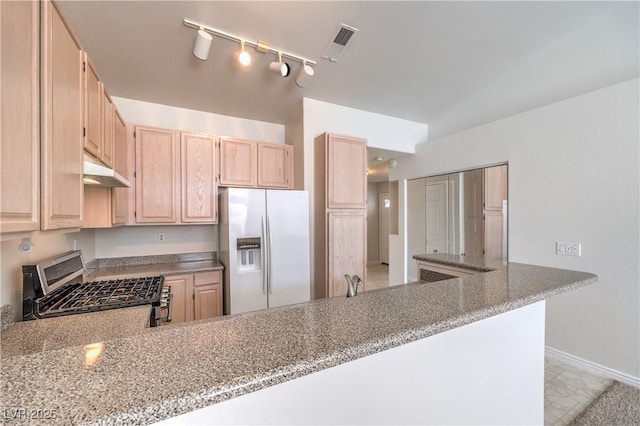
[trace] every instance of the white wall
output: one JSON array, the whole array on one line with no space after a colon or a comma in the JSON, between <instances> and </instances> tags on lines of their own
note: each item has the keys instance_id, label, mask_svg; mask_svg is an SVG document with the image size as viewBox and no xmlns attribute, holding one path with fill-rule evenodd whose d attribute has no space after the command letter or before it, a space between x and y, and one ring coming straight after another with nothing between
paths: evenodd
<instances>
[{"instance_id":1,"label":"white wall","mask_svg":"<svg viewBox=\"0 0 640 426\"><path fill-rule=\"evenodd\" d=\"M172 129L207 133L220 136L228 136L256 140L265 142L284 143L285 130L283 125L227 116L205 112L117 97L111 97L123 118L127 123Z\"/></svg>"},{"instance_id":2,"label":"white wall","mask_svg":"<svg viewBox=\"0 0 640 426\"><path fill-rule=\"evenodd\" d=\"M367 186L367 262L377 262L380 260L379 251L379 210L378 206L379 184L369 182Z\"/></svg>"},{"instance_id":3,"label":"white wall","mask_svg":"<svg viewBox=\"0 0 640 426\"><path fill-rule=\"evenodd\" d=\"M31 238L34 248L30 254L22 254L18 249L21 239L14 239L2 241L0 245L0 257L1 261L0 272L0 305L10 304L14 307L15 320L22 319L22 265L33 264L52 256L74 249L74 239L76 243L76 248L82 251L85 263L95 259L94 243L94 230L83 230L79 232L69 233L55 232L37 233Z\"/></svg>"},{"instance_id":4,"label":"white wall","mask_svg":"<svg viewBox=\"0 0 640 426\"><path fill-rule=\"evenodd\" d=\"M218 227L214 225L182 225L178 226L124 227L110 229L95 229L95 258L126 257L132 256L189 253L218 251ZM158 242L158 235L161 232L165 234L165 242Z\"/></svg>"},{"instance_id":5,"label":"white wall","mask_svg":"<svg viewBox=\"0 0 640 426\"><path fill-rule=\"evenodd\" d=\"M546 345L556 349L635 377L640 376L640 274L639 267L640 205L639 113L639 80L635 79L426 143L417 147L415 157L398 160L398 167L392 170L392 178L406 179L509 161L509 260L513 261L592 272L599 276L599 283L567 294L551 298L547 305ZM555 255L555 241L581 242L583 254L580 258ZM405 248L403 253L393 252L391 262L404 265ZM406 271L391 270L393 280L405 278ZM399 206L404 206L405 191Z\"/></svg>"}]
</instances>

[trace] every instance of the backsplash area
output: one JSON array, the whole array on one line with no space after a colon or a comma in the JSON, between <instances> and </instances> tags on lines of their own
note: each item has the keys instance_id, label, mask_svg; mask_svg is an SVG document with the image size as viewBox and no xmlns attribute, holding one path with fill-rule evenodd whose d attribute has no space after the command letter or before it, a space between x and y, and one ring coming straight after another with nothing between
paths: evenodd
<instances>
[{"instance_id":1,"label":"backsplash area","mask_svg":"<svg viewBox=\"0 0 640 426\"><path fill-rule=\"evenodd\" d=\"M209 252L218 250L218 225L182 225L178 226L148 226L126 227L107 229L95 229L95 258L106 258L140 256L185 253ZM164 241L160 241L160 233Z\"/></svg>"}]
</instances>

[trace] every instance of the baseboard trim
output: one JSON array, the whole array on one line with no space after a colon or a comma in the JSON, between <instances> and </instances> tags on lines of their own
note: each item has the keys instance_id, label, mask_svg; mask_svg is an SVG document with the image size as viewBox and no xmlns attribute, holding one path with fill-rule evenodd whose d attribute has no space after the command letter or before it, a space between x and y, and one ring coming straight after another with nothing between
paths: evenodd
<instances>
[{"instance_id":1,"label":"baseboard trim","mask_svg":"<svg viewBox=\"0 0 640 426\"><path fill-rule=\"evenodd\" d=\"M567 353L545 345L545 356L565 363L585 371L604 376L609 378L635 387L640 389L640 377L636 377L601 365Z\"/></svg>"},{"instance_id":2,"label":"baseboard trim","mask_svg":"<svg viewBox=\"0 0 640 426\"><path fill-rule=\"evenodd\" d=\"M367 261L367 266L372 265L376 265L381 264L381 261L379 260L374 260L370 261Z\"/></svg>"}]
</instances>

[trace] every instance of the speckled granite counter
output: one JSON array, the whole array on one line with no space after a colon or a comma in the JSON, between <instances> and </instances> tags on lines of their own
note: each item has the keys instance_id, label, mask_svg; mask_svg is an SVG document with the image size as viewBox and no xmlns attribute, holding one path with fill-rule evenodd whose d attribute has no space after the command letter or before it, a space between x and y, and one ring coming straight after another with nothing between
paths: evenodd
<instances>
[{"instance_id":1,"label":"speckled granite counter","mask_svg":"<svg viewBox=\"0 0 640 426\"><path fill-rule=\"evenodd\" d=\"M276 309L148 330L142 334L105 341L98 359L87 364L85 349L79 346L2 359L2 400L5 407L56 409L56 423L127 423L146 424L187 412L423 338L533 303L596 282L597 276L586 273L511 263L499 270L433 283L415 283L366 292L354 298L334 298Z\"/></svg>"},{"instance_id":2,"label":"speckled granite counter","mask_svg":"<svg viewBox=\"0 0 640 426\"><path fill-rule=\"evenodd\" d=\"M87 265L87 271L84 277L85 281L100 280L122 277L134 278L144 276L188 274L188 273L207 272L223 269L223 265L216 259L215 253L195 253L168 255L145 256L101 259L94 260Z\"/></svg>"},{"instance_id":3,"label":"speckled granite counter","mask_svg":"<svg viewBox=\"0 0 640 426\"><path fill-rule=\"evenodd\" d=\"M483 259L471 258L464 256L441 253L434 253L432 254L422 254L414 255L413 258L418 261L422 261L457 267L482 272L487 272L503 268L508 264L506 262L488 261Z\"/></svg>"},{"instance_id":4,"label":"speckled granite counter","mask_svg":"<svg viewBox=\"0 0 640 426\"><path fill-rule=\"evenodd\" d=\"M1 335L1 352L2 358L28 354L84 345L132 335L139 335L145 328L149 327L151 305L145 305L126 308L37 320L33 321L15 322L3 329Z\"/></svg>"}]
</instances>

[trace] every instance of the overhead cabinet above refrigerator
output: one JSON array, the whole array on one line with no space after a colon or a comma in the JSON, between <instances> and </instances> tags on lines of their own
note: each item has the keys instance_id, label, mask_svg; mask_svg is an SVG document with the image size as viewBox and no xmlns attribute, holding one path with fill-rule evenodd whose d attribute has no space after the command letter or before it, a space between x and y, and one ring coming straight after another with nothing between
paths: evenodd
<instances>
[{"instance_id":1,"label":"overhead cabinet above refrigerator","mask_svg":"<svg viewBox=\"0 0 640 426\"><path fill-rule=\"evenodd\" d=\"M224 293L225 301L225 314L233 314L271 308L310 301L309 212L308 195L305 191L248 189L240 188L229 188L222 191L220 203L221 217L220 225L221 259L225 267Z\"/></svg>"}]
</instances>

